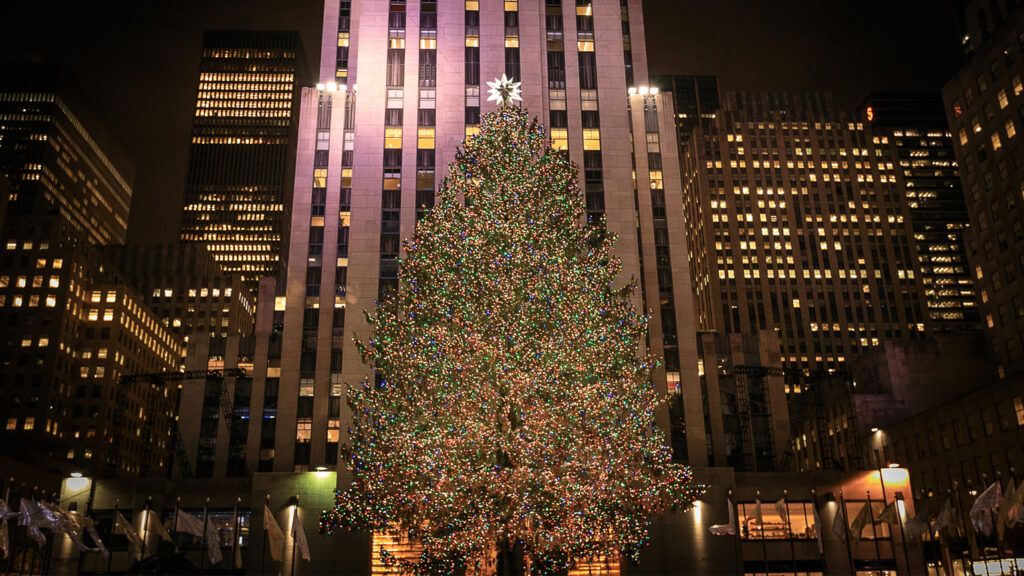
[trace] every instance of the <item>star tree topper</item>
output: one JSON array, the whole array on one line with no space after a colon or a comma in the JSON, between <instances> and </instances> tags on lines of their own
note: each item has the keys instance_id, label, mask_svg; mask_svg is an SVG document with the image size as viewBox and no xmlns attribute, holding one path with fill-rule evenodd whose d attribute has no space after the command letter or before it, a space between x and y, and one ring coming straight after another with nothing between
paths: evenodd
<instances>
[{"instance_id":1,"label":"star tree topper","mask_svg":"<svg viewBox=\"0 0 1024 576\"><path fill-rule=\"evenodd\" d=\"M522 82L514 82L504 73L501 78L497 78L492 82L486 82L490 88L489 93L488 102L493 101L504 107L513 101L522 101L520 86Z\"/></svg>"}]
</instances>

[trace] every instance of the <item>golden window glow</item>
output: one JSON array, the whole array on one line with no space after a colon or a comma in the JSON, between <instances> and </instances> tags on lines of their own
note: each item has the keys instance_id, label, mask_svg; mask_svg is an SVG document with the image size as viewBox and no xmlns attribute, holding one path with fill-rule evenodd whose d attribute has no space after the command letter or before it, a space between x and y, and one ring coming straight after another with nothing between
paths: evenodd
<instances>
[{"instance_id":1,"label":"golden window glow","mask_svg":"<svg viewBox=\"0 0 1024 576\"><path fill-rule=\"evenodd\" d=\"M581 6L578 5L576 8L577 16L592 16L593 14L592 8L592 4L588 4Z\"/></svg>"},{"instance_id":2,"label":"golden window glow","mask_svg":"<svg viewBox=\"0 0 1024 576\"><path fill-rule=\"evenodd\" d=\"M435 127L419 127L417 134L418 135L417 144L418 149L426 150L435 148Z\"/></svg>"},{"instance_id":3,"label":"golden window glow","mask_svg":"<svg viewBox=\"0 0 1024 576\"><path fill-rule=\"evenodd\" d=\"M479 0L466 0L466 4L465 9L468 11L479 11Z\"/></svg>"},{"instance_id":4,"label":"golden window glow","mask_svg":"<svg viewBox=\"0 0 1024 576\"><path fill-rule=\"evenodd\" d=\"M504 0L504 10L507 12L513 12L518 10L518 0Z\"/></svg>"},{"instance_id":5,"label":"golden window glow","mask_svg":"<svg viewBox=\"0 0 1024 576\"><path fill-rule=\"evenodd\" d=\"M350 44L350 32L339 32L338 37L338 47L348 47Z\"/></svg>"},{"instance_id":6,"label":"golden window glow","mask_svg":"<svg viewBox=\"0 0 1024 576\"><path fill-rule=\"evenodd\" d=\"M405 37L391 37L389 40L389 48L394 49L405 49Z\"/></svg>"},{"instance_id":7,"label":"golden window glow","mask_svg":"<svg viewBox=\"0 0 1024 576\"><path fill-rule=\"evenodd\" d=\"M314 168L313 185L314 188L326 188L327 184L327 168Z\"/></svg>"},{"instance_id":8,"label":"golden window glow","mask_svg":"<svg viewBox=\"0 0 1024 576\"><path fill-rule=\"evenodd\" d=\"M1007 95L1005 90L1000 90L997 97L1000 109L1005 109L1009 104Z\"/></svg>"},{"instance_id":9,"label":"golden window glow","mask_svg":"<svg viewBox=\"0 0 1024 576\"><path fill-rule=\"evenodd\" d=\"M505 48L519 48L519 38L516 36L506 36L505 41Z\"/></svg>"},{"instance_id":10,"label":"golden window glow","mask_svg":"<svg viewBox=\"0 0 1024 576\"><path fill-rule=\"evenodd\" d=\"M467 35L465 39L465 47L479 47L479 35Z\"/></svg>"},{"instance_id":11,"label":"golden window glow","mask_svg":"<svg viewBox=\"0 0 1024 576\"><path fill-rule=\"evenodd\" d=\"M1016 128L1013 120L1011 119L1006 121L1005 125L1005 129L1008 139L1014 138L1016 134Z\"/></svg>"},{"instance_id":12,"label":"golden window glow","mask_svg":"<svg viewBox=\"0 0 1024 576\"><path fill-rule=\"evenodd\" d=\"M578 52L595 52L594 40L592 39L579 39L578 42Z\"/></svg>"},{"instance_id":13,"label":"golden window glow","mask_svg":"<svg viewBox=\"0 0 1024 576\"><path fill-rule=\"evenodd\" d=\"M402 149L402 127L385 127L385 149Z\"/></svg>"},{"instance_id":14,"label":"golden window glow","mask_svg":"<svg viewBox=\"0 0 1024 576\"><path fill-rule=\"evenodd\" d=\"M600 136L600 129L583 129L584 150L589 151L596 151L601 149Z\"/></svg>"},{"instance_id":15,"label":"golden window glow","mask_svg":"<svg viewBox=\"0 0 1024 576\"><path fill-rule=\"evenodd\" d=\"M993 151L997 151L1001 149L1002 145L1000 137L998 133L993 133L991 136L991 142Z\"/></svg>"},{"instance_id":16,"label":"golden window glow","mask_svg":"<svg viewBox=\"0 0 1024 576\"><path fill-rule=\"evenodd\" d=\"M421 37L419 45L420 49L436 49L437 45L437 41L436 36L430 36L426 37Z\"/></svg>"},{"instance_id":17,"label":"golden window glow","mask_svg":"<svg viewBox=\"0 0 1024 576\"><path fill-rule=\"evenodd\" d=\"M550 130L551 144L552 148L556 150L568 150L568 130L565 128L553 128Z\"/></svg>"},{"instance_id":18,"label":"golden window glow","mask_svg":"<svg viewBox=\"0 0 1024 576\"><path fill-rule=\"evenodd\" d=\"M465 132L466 137L473 136L479 134L480 130L480 125L467 125Z\"/></svg>"}]
</instances>

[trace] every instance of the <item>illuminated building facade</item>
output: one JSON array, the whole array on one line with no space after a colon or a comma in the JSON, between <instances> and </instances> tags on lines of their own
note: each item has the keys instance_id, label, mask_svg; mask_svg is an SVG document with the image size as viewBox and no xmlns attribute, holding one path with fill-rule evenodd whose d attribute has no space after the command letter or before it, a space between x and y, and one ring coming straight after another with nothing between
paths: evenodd
<instances>
[{"instance_id":1,"label":"illuminated building facade","mask_svg":"<svg viewBox=\"0 0 1024 576\"><path fill-rule=\"evenodd\" d=\"M11 182L9 214L43 213L55 206L65 219L94 244L117 244L125 241L135 168L106 134L103 126L97 121L56 67L47 65L5 63L0 68L0 173Z\"/></svg>"},{"instance_id":2,"label":"illuminated building facade","mask_svg":"<svg viewBox=\"0 0 1024 576\"><path fill-rule=\"evenodd\" d=\"M967 211L953 145L939 93L871 93L861 106L860 113L875 135L888 136L891 157L898 159L898 176L903 186L913 230L929 320L935 330L973 330L980 326L975 288L969 270L966 247Z\"/></svg>"},{"instance_id":3,"label":"illuminated building facade","mask_svg":"<svg viewBox=\"0 0 1024 576\"><path fill-rule=\"evenodd\" d=\"M204 36L185 193L181 240L204 245L226 273L239 276L250 290L254 291L260 277L277 275L281 270L279 262L287 235L285 208L290 199L297 119L298 89L307 73L297 32L229 31L207 31Z\"/></svg>"},{"instance_id":4,"label":"illuminated building facade","mask_svg":"<svg viewBox=\"0 0 1024 576\"><path fill-rule=\"evenodd\" d=\"M886 340L918 338L925 333L928 321L910 221L894 158L889 153L888 135L875 136L863 125L832 111L830 96L824 94L740 93L728 95L711 131L696 132L684 156L684 201L698 328L726 333L778 332L785 367L816 372L841 369L848 357Z\"/></svg>"},{"instance_id":5,"label":"illuminated building facade","mask_svg":"<svg viewBox=\"0 0 1024 576\"><path fill-rule=\"evenodd\" d=\"M3 423L0 438L9 453L16 453L28 461L44 460L46 467L104 474L139 475L162 475L168 452L175 390L157 390L147 384L122 385L118 379L125 374L171 371L178 369L183 351L182 343L145 304L139 293L127 287L104 263L98 251L69 222L55 214L22 218L9 222L3 237L4 251L0 261L0 384L0 419Z\"/></svg>"},{"instance_id":6,"label":"illuminated building facade","mask_svg":"<svg viewBox=\"0 0 1024 576\"><path fill-rule=\"evenodd\" d=\"M968 11L971 32L968 38L972 52L963 67L944 88L943 95L962 178L970 224L967 247L972 276L978 293L982 330L986 335L1001 377L1024 374L1024 215L1024 150L1018 137L1024 128L1024 45L1020 36L1024 31L1024 11L1018 5L1009 11L1002 1L973 5Z\"/></svg>"},{"instance_id":7,"label":"illuminated building facade","mask_svg":"<svg viewBox=\"0 0 1024 576\"><path fill-rule=\"evenodd\" d=\"M648 89L640 0L563 3L526 0L499 3L406 1L381 2L328 0L325 5L319 86L303 89L287 274L266 321L283 329L279 352L269 352L265 375L257 366L253 398L274 392L274 418L264 418L258 470L297 471L336 467L349 420L343 400L345 386L373 376L362 363L351 336L370 334L363 314L381 294L396 286L401 239L412 237L417 220L433 206L435 191L462 140L479 129L480 115L496 108L480 95L485 82L506 73L523 82L524 105L549 127L553 145L578 164L589 217L605 216L608 229L618 235L617 253L623 260L623 276L643 279L636 303L653 310L650 339L652 352L666 360L655 377L659 390L683 390L685 424L676 457L700 465L707 460L687 266L672 100ZM669 427L667 411L659 416L665 430Z\"/></svg>"},{"instance_id":8,"label":"illuminated building facade","mask_svg":"<svg viewBox=\"0 0 1024 576\"><path fill-rule=\"evenodd\" d=\"M686 145L696 127L701 127L706 131L712 127L717 113L721 105L717 76L671 75L667 76L654 76L651 83L662 91L671 92L674 105L678 141L681 147Z\"/></svg>"},{"instance_id":9,"label":"illuminated building facade","mask_svg":"<svg viewBox=\"0 0 1024 576\"><path fill-rule=\"evenodd\" d=\"M147 306L177 335L188 342L191 335L200 333L223 337L251 333L254 327L255 311L254 295L241 281L239 277L225 274L204 246L196 244L168 244L164 245L132 245L103 247L104 257L119 271L123 272L131 284L145 298Z\"/></svg>"}]
</instances>

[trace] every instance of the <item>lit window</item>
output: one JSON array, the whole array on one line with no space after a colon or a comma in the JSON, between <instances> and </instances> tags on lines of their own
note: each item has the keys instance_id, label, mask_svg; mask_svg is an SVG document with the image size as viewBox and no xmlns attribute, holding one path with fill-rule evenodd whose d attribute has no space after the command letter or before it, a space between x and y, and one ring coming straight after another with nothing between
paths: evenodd
<instances>
[{"instance_id":1,"label":"lit window","mask_svg":"<svg viewBox=\"0 0 1024 576\"><path fill-rule=\"evenodd\" d=\"M389 48L394 49L405 49L405 40L404 36L394 36L389 38Z\"/></svg>"},{"instance_id":2,"label":"lit window","mask_svg":"<svg viewBox=\"0 0 1024 576\"><path fill-rule=\"evenodd\" d=\"M83 455L85 459L92 459L93 455L93 451L90 449L85 449Z\"/></svg>"},{"instance_id":3,"label":"lit window","mask_svg":"<svg viewBox=\"0 0 1024 576\"><path fill-rule=\"evenodd\" d=\"M419 45L420 49L428 50L432 50L436 49L437 45L437 41L436 36L430 35L432 36L425 36L421 37Z\"/></svg>"},{"instance_id":4,"label":"lit window","mask_svg":"<svg viewBox=\"0 0 1024 576\"><path fill-rule=\"evenodd\" d=\"M1010 119L1005 122L1005 129L1008 139L1014 138L1016 134L1016 129L1014 121Z\"/></svg>"},{"instance_id":5,"label":"lit window","mask_svg":"<svg viewBox=\"0 0 1024 576\"><path fill-rule=\"evenodd\" d=\"M389 126L385 128L385 149L402 149L402 128L400 127Z\"/></svg>"},{"instance_id":6,"label":"lit window","mask_svg":"<svg viewBox=\"0 0 1024 576\"><path fill-rule=\"evenodd\" d=\"M113 291L109 291L106 296L106 302L108 303L112 303L116 302L117 297L117 293Z\"/></svg>"},{"instance_id":7,"label":"lit window","mask_svg":"<svg viewBox=\"0 0 1024 576\"><path fill-rule=\"evenodd\" d=\"M94 303L99 303L102 299L102 292L96 291L95 291L91 293L90 297L90 301Z\"/></svg>"},{"instance_id":8,"label":"lit window","mask_svg":"<svg viewBox=\"0 0 1024 576\"><path fill-rule=\"evenodd\" d=\"M479 11L479 0L466 0L465 10L470 11Z\"/></svg>"},{"instance_id":9,"label":"lit window","mask_svg":"<svg viewBox=\"0 0 1024 576\"><path fill-rule=\"evenodd\" d=\"M584 129L583 132L584 146L584 150L589 151L596 151L601 149L600 136L600 129Z\"/></svg>"},{"instance_id":10,"label":"lit window","mask_svg":"<svg viewBox=\"0 0 1024 576\"><path fill-rule=\"evenodd\" d=\"M475 35L467 35L465 39L465 47L479 47L479 36L474 34Z\"/></svg>"},{"instance_id":11,"label":"lit window","mask_svg":"<svg viewBox=\"0 0 1024 576\"><path fill-rule=\"evenodd\" d=\"M968 135L966 129L962 128L959 131L959 137L960 143L962 146L967 144L968 142Z\"/></svg>"},{"instance_id":12,"label":"lit window","mask_svg":"<svg viewBox=\"0 0 1024 576\"><path fill-rule=\"evenodd\" d=\"M12 418L8 418L6 425L6 430L10 431L12 430L16 430L17 428L17 418L15 417L10 417Z\"/></svg>"},{"instance_id":13,"label":"lit window","mask_svg":"<svg viewBox=\"0 0 1024 576\"><path fill-rule=\"evenodd\" d=\"M418 127L418 135L417 148L424 150L435 149L435 127Z\"/></svg>"},{"instance_id":14,"label":"lit window","mask_svg":"<svg viewBox=\"0 0 1024 576\"><path fill-rule=\"evenodd\" d=\"M56 306L56 296L52 295L47 295L45 303L46 307L52 308Z\"/></svg>"},{"instance_id":15,"label":"lit window","mask_svg":"<svg viewBox=\"0 0 1024 576\"><path fill-rule=\"evenodd\" d=\"M550 132L552 148L556 150L568 150L568 130L565 128L552 128Z\"/></svg>"},{"instance_id":16,"label":"lit window","mask_svg":"<svg viewBox=\"0 0 1024 576\"><path fill-rule=\"evenodd\" d=\"M516 36L507 36L505 39L505 48L519 48L519 38Z\"/></svg>"},{"instance_id":17,"label":"lit window","mask_svg":"<svg viewBox=\"0 0 1024 576\"><path fill-rule=\"evenodd\" d=\"M51 276L48 284L50 288L58 288L60 285L60 278L57 276Z\"/></svg>"},{"instance_id":18,"label":"lit window","mask_svg":"<svg viewBox=\"0 0 1024 576\"><path fill-rule=\"evenodd\" d=\"M997 96L1000 109L1005 109L1009 104L1007 95L1005 90L1000 90Z\"/></svg>"},{"instance_id":19,"label":"lit window","mask_svg":"<svg viewBox=\"0 0 1024 576\"><path fill-rule=\"evenodd\" d=\"M998 132L991 134L991 142L993 151L998 151L1002 146L1001 140Z\"/></svg>"},{"instance_id":20,"label":"lit window","mask_svg":"<svg viewBox=\"0 0 1024 576\"><path fill-rule=\"evenodd\" d=\"M111 309L105 309L104 312L103 317L103 321L104 321L108 322L113 320L113 310Z\"/></svg>"},{"instance_id":21,"label":"lit window","mask_svg":"<svg viewBox=\"0 0 1024 576\"><path fill-rule=\"evenodd\" d=\"M1014 406L1019 426L1024 426L1024 398L1019 396L1014 399Z\"/></svg>"},{"instance_id":22,"label":"lit window","mask_svg":"<svg viewBox=\"0 0 1024 576\"><path fill-rule=\"evenodd\" d=\"M817 536L812 502L785 502L786 519L780 512L779 507L775 502L761 503L759 514L757 502L737 503L738 515L741 520L740 531L740 538L748 540L758 540L815 539Z\"/></svg>"},{"instance_id":23,"label":"lit window","mask_svg":"<svg viewBox=\"0 0 1024 576\"><path fill-rule=\"evenodd\" d=\"M61 269L62 267L63 260L59 258L55 259L54 259L52 263L52 267L55 269Z\"/></svg>"},{"instance_id":24,"label":"lit window","mask_svg":"<svg viewBox=\"0 0 1024 576\"><path fill-rule=\"evenodd\" d=\"M313 188L326 188L327 184L327 168L317 168L314 171Z\"/></svg>"},{"instance_id":25,"label":"lit window","mask_svg":"<svg viewBox=\"0 0 1024 576\"><path fill-rule=\"evenodd\" d=\"M23 429L26 430L33 430L35 422L35 417L31 416L25 418Z\"/></svg>"},{"instance_id":26,"label":"lit window","mask_svg":"<svg viewBox=\"0 0 1024 576\"><path fill-rule=\"evenodd\" d=\"M465 132L466 138L476 135L480 133L480 125L467 125Z\"/></svg>"},{"instance_id":27,"label":"lit window","mask_svg":"<svg viewBox=\"0 0 1024 576\"><path fill-rule=\"evenodd\" d=\"M338 47L348 47L350 44L350 32L339 32L338 37Z\"/></svg>"}]
</instances>

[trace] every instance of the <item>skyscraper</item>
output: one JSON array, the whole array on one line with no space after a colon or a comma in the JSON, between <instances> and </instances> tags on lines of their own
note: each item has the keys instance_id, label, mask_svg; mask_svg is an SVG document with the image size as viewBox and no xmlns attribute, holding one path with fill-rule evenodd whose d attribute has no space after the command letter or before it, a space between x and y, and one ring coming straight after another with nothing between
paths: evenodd
<instances>
[{"instance_id":1,"label":"skyscraper","mask_svg":"<svg viewBox=\"0 0 1024 576\"><path fill-rule=\"evenodd\" d=\"M657 76L652 79L652 84L663 91L671 92L674 103L678 140L682 147L689 141L694 129L699 126L706 131L710 129L721 105L717 76L670 75L668 76Z\"/></svg>"},{"instance_id":2,"label":"skyscraper","mask_svg":"<svg viewBox=\"0 0 1024 576\"><path fill-rule=\"evenodd\" d=\"M968 216L952 141L939 93L876 93L869 94L860 108L861 117L870 127L873 134L888 136L889 155L898 161L897 175L905 195L914 236L929 320L936 330L957 330L974 329L979 326L976 294L968 268L965 239Z\"/></svg>"},{"instance_id":3,"label":"skyscraper","mask_svg":"<svg viewBox=\"0 0 1024 576\"><path fill-rule=\"evenodd\" d=\"M698 325L701 329L747 334L760 330L777 330L786 367L812 371L841 369L849 357L884 340L915 338L925 333L927 322L910 221L887 136L875 136L863 125L835 112L827 94L740 93L728 95L710 132L696 131L684 159L684 202Z\"/></svg>"},{"instance_id":4,"label":"skyscraper","mask_svg":"<svg viewBox=\"0 0 1024 576\"><path fill-rule=\"evenodd\" d=\"M257 332L270 335L265 367L258 362L252 384L253 414L261 429L246 440L259 445L258 471L287 471L335 468L349 418L342 399L345 388L373 375L362 363L351 336L367 337L370 331L363 315L380 295L396 286L401 240L412 236L417 221L433 206L435 191L463 139L479 130L480 115L496 108L480 95L485 82L506 73L523 82L524 106L549 127L553 145L579 164L589 218L606 217L608 230L618 235L617 253L623 260L623 279L641 279L635 302L653 311L650 338L652 352L665 359L655 378L660 391L682 389L684 423L675 457L702 465L707 458L686 253L672 102L646 86L642 12L639 0L582 2L572 5L535 0L494 3L381 2L326 0L319 85L303 89L286 283L281 283L272 309L262 306L257 315ZM658 416L666 432L669 428L667 410Z\"/></svg>"},{"instance_id":5,"label":"skyscraper","mask_svg":"<svg viewBox=\"0 0 1024 576\"><path fill-rule=\"evenodd\" d=\"M971 3L968 12L972 53L961 69L944 88L943 94L957 157L960 167L971 226L968 236L968 258L978 294L983 331L995 356L1000 378L1024 371L1024 216L1024 170L1019 133L1024 127L1021 107L1024 103L1024 48L1019 37L1024 31L1024 10L1018 6L1009 11L999 2Z\"/></svg>"},{"instance_id":6,"label":"skyscraper","mask_svg":"<svg viewBox=\"0 0 1024 576\"><path fill-rule=\"evenodd\" d=\"M134 167L121 150L107 135L104 126L94 118L78 93L56 66L7 63L0 67L0 175L6 176L11 186L9 214L45 213L53 206L75 228L96 244L123 243L126 235L134 172Z\"/></svg>"},{"instance_id":7,"label":"skyscraper","mask_svg":"<svg viewBox=\"0 0 1024 576\"><path fill-rule=\"evenodd\" d=\"M230 31L208 31L204 36L185 193L181 240L203 244L227 273L239 276L250 290L254 291L260 277L277 274L288 225L284 210L290 199L298 110L298 89L307 73L297 32Z\"/></svg>"}]
</instances>

